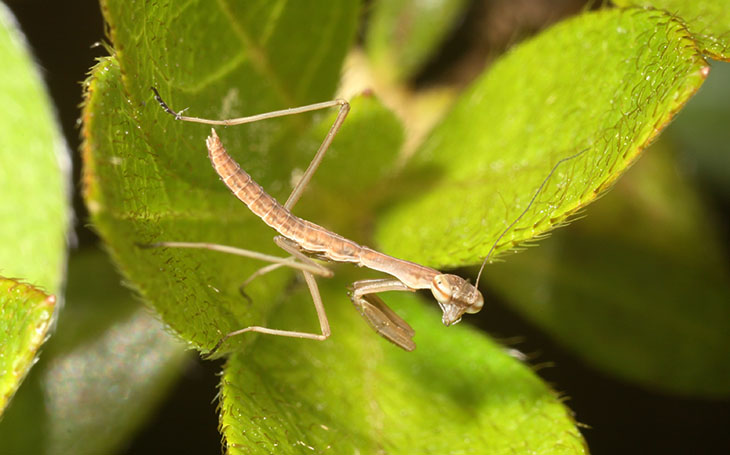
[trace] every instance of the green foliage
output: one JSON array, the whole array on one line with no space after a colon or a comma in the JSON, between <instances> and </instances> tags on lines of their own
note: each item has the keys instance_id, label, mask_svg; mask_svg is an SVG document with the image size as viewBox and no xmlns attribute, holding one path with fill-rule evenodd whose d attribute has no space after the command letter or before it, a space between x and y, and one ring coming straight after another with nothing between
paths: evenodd
<instances>
[{"instance_id":1,"label":"green foliage","mask_svg":"<svg viewBox=\"0 0 730 455\"><path fill-rule=\"evenodd\" d=\"M624 171L703 81L709 69L680 20L659 11L628 9L586 14L560 25L516 49L479 80L423 146L412 167L441 169L439 185L415 203L396 204L382 219L378 238L389 252L439 266L473 264L486 255L498 235L517 218L557 160L585 147L588 152L560 166L532 207L498 244L496 254L536 238L594 199ZM730 289L727 285L728 267L710 217L697 198L666 164L657 171L635 177L637 189L624 199L644 201L638 208L617 201L613 210L607 203L580 226L558 235L549 245L485 270L487 282L529 319L541 326L592 364L634 382L688 395L727 396L730 373L722 360L727 356ZM683 350L666 350L667 339L674 339ZM540 73L525 72L523 68L540 66ZM583 37L581 43L568 41L576 35ZM526 182L524 187L514 185L515 179ZM474 155L465 151L482 150Z\"/></svg>"},{"instance_id":2,"label":"green foliage","mask_svg":"<svg viewBox=\"0 0 730 455\"><path fill-rule=\"evenodd\" d=\"M561 165L528 211L495 248L496 255L543 234L592 201L623 172L703 82L708 66L681 24L662 12L637 10L606 10L567 20L517 48L474 83L422 147L411 166L434 169L434 182L418 199L395 205L381 220L377 238L387 252L438 267L480 263L505 228L515 221L558 161L585 149L586 153Z\"/></svg>"},{"instance_id":3,"label":"green foliage","mask_svg":"<svg viewBox=\"0 0 730 455\"><path fill-rule=\"evenodd\" d=\"M507 355L501 346L466 326L456 330L444 327L435 308L424 310L413 295L393 294L388 298L417 330L418 349L410 353L395 348L377 337L350 306L339 304L346 281L340 279L325 283L323 299L332 303L327 310L335 332L327 343L305 343L294 339L259 337L246 351L234 354L227 362L222 381L221 422L231 453L294 453L330 451L334 453L521 453L531 450L537 453L564 454L586 453L582 439L560 398L517 360ZM309 294L302 289L287 299L287 303L271 322L273 327L289 327L302 325L302 309L311 306Z\"/></svg>"},{"instance_id":4,"label":"green foliage","mask_svg":"<svg viewBox=\"0 0 730 455\"><path fill-rule=\"evenodd\" d=\"M0 4L0 61L4 62L0 75L0 160L0 238L3 242L0 251L0 305L0 414L30 368L51 324L56 298L50 295L61 290L66 252L66 232L68 220L66 193L68 166L65 145L61 138L40 77L30 56L23 35L17 30L13 17L4 5Z\"/></svg>"},{"instance_id":5,"label":"green foliage","mask_svg":"<svg viewBox=\"0 0 730 455\"><path fill-rule=\"evenodd\" d=\"M247 290L255 304L247 305L238 292L238 285L262 264L206 251L142 249L137 245L164 240L206 241L277 253L270 230L249 212L219 181L209 163L203 142L210 128L177 122L156 104L148 87L156 86L173 107L198 106L189 113L216 118L263 112L330 98L344 54L353 39L358 5L343 3L338 8L305 6L281 9L261 1L261 7L238 11L233 3L211 10L203 4L180 11L168 4L158 3L159 10L145 12L145 23L136 19L140 13L123 1L105 3L113 42L118 45L116 56L100 63L89 83L85 112L86 198L98 229L105 237L122 269L170 327L196 346L210 350L224 334L255 321L264 322L288 276L274 273L255 281ZM310 129L320 127L316 117L297 116L219 132L231 154L245 164L252 176L276 197L285 199L293 170L305 168L316 148L310 138ZM362 143L379 151L373 158L396 152L389 135ZM164 49L151 43L167 43L211 43L203 60L183 44ZM365 183L374 176L358 174L370 169L351 159L345 173ZM320 43L319 51L301 52L296 40L289 39L295 29L305 41ZM237 337L220 352L239 349L251 337ZM362 108L372 110L374 119L384 119L378 107L366 102ZM194 24L205 18L206 26L174 28L174 23ZM316 27L298 20L305 13ZM365 155L365 151L347 150L349 156ZM175 61L177 65L161 65L161 61ZM135 30L145 29L145 36Z\"/></svg>"},{"instance_id":6,"label":"green foliage","mask_svg":"<svg viewBox=\"0 0 730 455\"><path fill-rule=\"evenodd\" d=\"M3 340L2 351L0 358L0 411L4 410L13 395L33 364L39 347L45 340L51 321L56 301L54 297L48 295L29 285L5 278L0 278L0 334Z\"/></svg>"},{"instance_id":7,"label":"green foliage","mask_svg":"<svg viewBox=\"0 0 730 455\"><path fill-rule=\"evenodd\" d=\"M62 283L66 251L66 231L68 220L67 194L66 190L69 167L67 153L41 79L28 52L23 36L15 27L14 19L4 6L0 4L0 59L3 63L3 69L0 73L0 105L5 106L0 112L0 200L0 237L4 240L0 251L0 271L4 276L20 278L51 293L58 292Z\"/></svg>"},{"instance_id":8,"label":"green foliage","mask_svg":"<svg viewBox=\"0 0 730 455\"><path fill-rule=\"evenodd\" d=\"M391 82L404 82L418 71L437 49L443 40L454 27L458 19L464 15L467 4L466 0L383 0L375 2L369 21L366 47L371 63L376 74Z\"/></svg>"},{"instance_id":9,"label":"green foliage","mask_svg":"<svg viewBox=\"0 0 730 455\"><path fill-rule=\"evenodd\" d=\"M73 255L70 261L66 304L58 320L56 334L44 347L44 353L7 410L0 427L0 454L87 454L112 453L122 447L156 407L177 376L185 356L180 342L165 332L161 323L139 304L133 302L130 293L119 284L119 276L101 251ZM45 305L35 311L45 310L49 314L53 310Z\"/></svg>"},{"instance_id":10,"label":"green foliage","mask_svg":"<svg viewBox=\"0 0 730 455\"><path fill-rule=\"evenodd\" d=\"M394 168L404 132L399 120L372 96L355 97L352 113L295 212L361 242L375 226L375 239L390 254L440 267L478 264L499 238L496 255L541 237L591 202L618 179L704 81L710 67L681 19L658 10L606 9L567 20L510 52L472 85L400 174ZM291 272L279 271L256 279L247 289L251 303L239 296L238 285L262 263L209 251L139 247L157 241L213 242L282 255L271 242L272 232L231 195L210 168L203 143L210 127L176 121L156 104L148 87L155 86L172 107L198 117L229 118L332 99L344 56L353 43L360 11L358 2L319 4L228 1L179 5L169 1L142 4L108 0L102 2L114 52L95 67L87 83L84 116L84 195L95 224L125 276L173 331L196 349L207 353L225 333L251 325L315 332L319 330L307 293ZM484 336L464 326L442 328L438 315L407 295L386 296L417 330L415 353L401 352L373 334L347 303L346 283L367 275L337 268L338 279L320 281L334 336L324 343L248 334L227 341L217 355L231 354L223 372L220 426L230 453L295 453L322 450L402 453L417 446L421 451L489 453L584 453L585 447L565 405L530 371ZM638 236L607 234L611 213L570 240L560 240L562 268L544 270L542 259L523 255L486 271L489 283L528 316L601 367L628 379L668 390L712 396L727 394L725 309L724 257L705 253L717 246L713 231L704 228L701 205L688 189L649 207L663 207L670 230L642 244ZM272 196L285 200L297 171L305 168L336 114L332 112L284 118L217 130L230 153ZM392 53L373 65L386 78L402 80L419 66L454 18L444 13L433 30L416 23ZM401 2L391 10L380 2L369 43L373 60L405 10ZM665 170L643 177L658 184L636 192L649 199L667 188L681 188ZM691 294L695 270L709 279L690 318L679 303ZM522 212L557 162L584 152L559 166L520 221L500 240L501 234ZM651 269L652 285L670 279L677 288L644 286L645 269ZM584 268L586 250L607 260ZM696 215L697 224L687 225L672 210ZM665 349L671 338L686 349L678 355ZM401 59L405 66L389 72L387 62ZM443 2L443 6L456 15L459 2Z\"/></svg>"},{"instance_id":11,"label":"green foliage","mask_svg":"<svg viewBox=\"0 0 730 455\"><path fill-rule=\"evenodd\" d=\"M166 240L207 241L271 251L270 232L226 191L212 173L201 145L207 128L177 123L154 104L147 87L155 84L173 107L198 106L191 114L212 117L240 115L325 99L334 87L334 76L311 78L307 87L281 67L299 58L300 72L338 72L331 59L313 60L299 48L267 47L279 30L291 36L295 29L303 42L319 43L321 53L343 56L352 38L357 8L348 9L350 19L328 22L331 8L318 12L309 5L307 14L324 14L319 27L312 32L305 24L283 26L288 11L259 12L255 24L241 24L241 15L229 15L226 9L206 12L206 21L216 24L194 39L213 44L207 58L238 62L222 69L197 57L193 63L184 46L168 49L168 55L155 59L158 50L147 43L188 42L180 28L154 26L171 20L194 24L200 12L187 8L182 19L178 10L148 12L150 26L135 21L135 8L118 9L117 3L108 1L106 10L116 54L98 64L88 82L85 112L85 192L95 222L127 276L173 329L192 344L208 350L228 331L254 323L300 330L317 330L312 309L309 321L300 315L309 305L284 293L287 274L274 274L256 280L247 291L254 301L250 306L237 294L237 285L260 264L211 252L168 249L141 249L135 244ZM225 378L237 378L242 367L257 362L261 367L298 358L312 362L311 350L332 362L323 361L319 371L293 368L293 377L260 376L257 380L275 388L305 386L326 394L333 379L342 386L328 401L347 395L363 399L362 378L376 371L384 376L382 383L373 384L383 396L383 406L401 406L393 398L415 374L398 371L406 365L439 373L461 365L485 378L491 374L510 375L494 383L489 392L496 397L513 397L515 388L525 390L551 418L528 414L521 419L536 430L534 445L556 447L559 453L581 453L584 447L566 409L526 368L465 327L429 331L426 321L416 340L427 348L407 361L393 361L405 355L371 333L351 308L335 306L330 317L336 338L323 344L254 336L236 337L223 350L237 352L226 367ZM333 165L324 165L311 192L304 195L311 201L336 201L326 205L342 215L356 206L367 217L368 205L358 205L386 172L401 140L397 122L372 99L353 102L353 123L348 122L334 146ZM220 132L227 146L260 182L280 199L286 196L290 169L304 167L316 146L310 138L322 134L325 121L299 116ZM234 448L246 430L250 432L250 418L266 411L247 404L251 396L232 392L224 385L222 427L230 448ZM516 402L473 408L456 390L442 397L456 417L499 427L513 421ZM409 434L432 432L433 426L416 427L415 422L391 426L388 445L406 448ZM404 397L413 413L423 407L425 421L436 418L444 406L425 405L434 398L425 390L417 397ZM340 410L326 418L304 407L286 432L308 432L308 421L331 422ZM504 451L525 445L523 433L488 442L488 446ZM342 304L346 299L343 282L326 287L326 301ZM435 326L439 318L419 307L409 309L414 325L429 318ZM252 44L241 37L263 35L249 31L254 25L269 30L270 40ZM335 38L321 43L319 34L331 24ZM219 37L228 30L236 32L236 47ZM332 429L345 436L356 430L352 423ZM430 354L440 347L453 346L451 357ZM342 373L333 378L327 372L336 358ZM247 81L238 93L232 91L236 80ZM460 336L470 349L455 349ZM349 343L337 343L337 336L354 337ZM145 39L129 28L144 27ZM190 63L160 66L160 60ZM289 355L274 352L287 345ZM365 358L359 353L365 348L372 356ZM571 443L560 446L566 433ZM373 418L381 419L381 412L373 410ZM484 361L484 350L494 351ZM282 401L295 398L283 393ZM307 68L315 62L325 67ZM312 204L303 211L316 211ZM260 17L272 17L268 24ZM361 132L384 131L376 135Z\"/></svg>"},{"instance_id":12,"label":"green foliage","mask_svg":"<svg viewBox=\"0 0 730 455\"><path fill-rule=\"evenodd\" d=\"M590 363L630 381L674 393L725 398L730 392L730 368L725 360L730 356L730 305L729 273L719 234L713 230L712 218L686 180L679 177L666 147L656 147L593 209L587 219L558 232L544 247L529 250L489 269L486 279L490 287L504 296L526 317L543 327L562 343L569 346Z\"/></svg>"},{"instance_id":13,"label":"green foliage","mask_svg":"<svg viewBox=\"0 0 730 455\"><path fill-rule=\"evenodd\" d=\"M730 26L730 1L726 0L613 0L619 6L637 6L652 7L664 10L674 15L685 23L702 52L715 59L729 61L730 57L730 34L728 30Z\"/></svg>"}]
</instances>

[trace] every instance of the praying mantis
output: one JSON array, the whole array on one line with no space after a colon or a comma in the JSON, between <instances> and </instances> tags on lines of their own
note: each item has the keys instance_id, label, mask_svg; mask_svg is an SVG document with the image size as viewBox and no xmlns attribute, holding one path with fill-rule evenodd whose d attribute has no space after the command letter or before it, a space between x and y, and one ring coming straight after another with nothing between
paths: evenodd
<instances>
[{"instance_id":1,"label":"praying mantis","mask_svg":"<svg viewBox=\"0 0 730 455\"><path fill-rule=\"evenodd\" d=\"M332 277L334 272L317 261L354 264L387 274L390 278L360 280L353 283L349 293L350 299L370 327L387 340L408 352L416 348L413 338L416 333L407 322L388 307L378 294L388 291L414 292L418 290L429 290L442 310L442 322L447 326L458 323L464 314L478 313L483 307L484 299L477 287L463 278L412 262L390 256L341 236L323 227L294 215L291 211L319 166L350 110L349 102L341 99L232 119L216 120L185 116L169 107L161 97L156 89L152 88L155 98L164 111L181 121L200 123L216 126L232 126L319 110L337 107L338 113L326 136L306 170L283 205L273 198L240 167L227 152L218 134L212 128L206 142L210 162L222 181L237 198L265 223L277 232L274 243L291 256L284 258L220 244L169 241L157 242L146 247L195 248L206 249L260 260L271 263L256 271L244 282L244 286L257 277L281 267L289 267L300 271L310 291L320 325L320 333L315 333L250 326L226 334L210 352L215 352L228 338L248 332L325 341L332 333L315 277ZM582 154L584 150L557 162L535 193L525 210L502 233L492 246L480 269L477 282L494 249L503 236L525 215L547 182L561 163Z\"/></svg>"}]
</instances>

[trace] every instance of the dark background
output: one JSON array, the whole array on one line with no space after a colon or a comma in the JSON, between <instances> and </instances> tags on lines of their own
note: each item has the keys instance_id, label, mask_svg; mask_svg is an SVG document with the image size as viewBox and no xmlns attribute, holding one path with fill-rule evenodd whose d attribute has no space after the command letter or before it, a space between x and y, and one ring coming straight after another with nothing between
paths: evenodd
<instances>
[{"instance_id":1,"label":"dark background","mask_svg":"<svg viewBox=\"0 0 730 455\"><path fill-rule=\"evenodd\" d=\"M586 425L581 429L593 454L639 454L730 453L730 404L664 395L618 381L591 369L504 305L500 305L496 296L484 295L492 303L488 316L478 320L482 327L495 337L519 337L524 340L514 346L530 355L532 365L541 366L537 373L556 389L569 397L567 404L575 413L576 420ZM16 0L8 2L27 37L53 98L63 130L71 150L78 151L81 83L96 58L105 54L103 47L91 47L104 38L104 27L97 0L56 1L40 0ZM415 87L444 82L465 83L510 44L583 7L580 1L517 0L513 1L473 2L469 14L435 59L413 81ZM162 406L131 443L126 454L216 452L220 444L215 406L215 399L221 362L199 361L189 366ZM88 216L79 195L79 154L73 154L78 249L96 247L100 242L88 225Z\"/></svg>"}]
</instances>

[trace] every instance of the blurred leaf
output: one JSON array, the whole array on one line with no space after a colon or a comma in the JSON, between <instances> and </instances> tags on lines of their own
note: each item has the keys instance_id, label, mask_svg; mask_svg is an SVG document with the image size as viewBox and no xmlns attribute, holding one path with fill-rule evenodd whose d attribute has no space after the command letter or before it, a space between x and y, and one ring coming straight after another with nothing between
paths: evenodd
<instances>
[{"instance_id":1,"label":"blurred leaf","mask_svg":"<svg viewBox=\"0 0 730 455\"><path fill-rule=\"evenodd\" d=\"M395 304L417 331L418 349L410 353L396 349L375 334L346 302L343 279L322 282L323 295L333 329L333 336L323 343L258 335L245 352L235 354L228 360L222 382L221 423L229 453L465 453L523 453L582 454L588 451L561 399L545 385L529 368L507 354L504 349L467 325L446 328L440 324L438 310L423 308L414 296L396 292L388 296L388 302ZM316 317L306 290L300 288L299 294L289 297L272 322L271 327L300 329L309 322L310 330L316 330Z\"/></svg>"},{"instance_id":2,"label":"blurred leaf","mask_svg":"<svg viewBox=\"0 0 730 455\"><path fill-rule=\"evenodd\" d=\"M45 293L59 293L62 284L66 251L66 232L69 214L66 189L69 167L67 153L41 79L38 74L24 38L9 10L0 2L0 61L4 62L0 75L0 160L0 237L2 244L0 251L0 273L7 278L2 278L0 326L0 414L34 362L38 349L45 339L53 316L56 298Z\"/></svg>"},{"instance_id":3,"label":"blurred leaf","mask_svg":"<svg viewBox=\"0 0 730 455\"><path fill-rule=\"evenodd\" d=\"M458 19L462 17L468 4L466 0L383 0L375 2L369 19L366 46L374 71L383 79L394 82L401 82L413 76L433 54L454 26Z\"/></svg>"},{"instance_id":4,"label":"blurred leaf","mask_svg":"<svg viewBox=\"0 0 730 455\"><path fill-rule=\"evenodd\" d=\"M697 96L693 98L683 110L679 121L673 122L667 130L667 134L676 142L681 154L682 165L696 172L696 180L709 187L713 193L722 195L726 200L730 200L730 131L727 126L730 115L730 63L716 62L708 79Z\"/></svg>"},{"instance_id":5,"label":"blurred leaf","mask_svg":"<svg viewBox=\"0 0 730 455\"><path fill-rule=\"evenodd\" d=\"M138 304L133 303L128 291L120 286L118 276L101 252L73 255L70 262L67 304L58 321L58 331L46 346L45 354L14 400L0 426L0 453L69 454L88 454L113 453L123 446L155 408L178 374L185 357L183 345L165 332L161 324Z\"/></svg>"},{"instance_id":6,"label":"blurred leaf","mask_svg":"<svg viewBox=\"0 0 730 455\"><path fill-rule=\"evenodd\" d=\"M4 411L11 398L35 362L39 347L45 341L52 319L56 301L54 296L45 294L32 286L13 280L0 277L0 330L2 351L0 355L0 414Z\"/></svg>"},{"instance_id":7,"label":"blurred leaf","mask_svg":"<svg viewBox=\"0 0 730 455\"><path fill-rule=\"evenodd\" d=\"M237 291L242 281L262 263L201 250L141 249L135 245L165 240L215 242L282 255L271 241L273 233L226 189L210 166L203 141L211 128L176 121L156 104L148 87L155 85L173 108L191 107L189 114L212 118L240 116L331 99L343 57L353 40L359 5L354 1L323 5L290 4L285 8L269 2L228 2L191 4L181 10L173 1L145 5L109 0L103 5L116 55L98 64L89 82L84 117L85 197L95 223L124 272L170 327L198 347L209 350L225 333L252 323L265 323L266 315L275 309L271 302L287 280L286 273L266 275L246 289L255 303L249 306ZM218 130L229 151L266 190L281 200L288 194L293 170L306 168L315 151L308 139L312 125L320 125L317 117L302 115ZM233 351L245 336L224 347ZM354 174L349 177L356 180L367 176ZM203 42L207 52L198 52Z\"/></svg>"},{"instance_id":8,"label":"blurred leaf","mask_svg":"<svg viewBox=\"0 0 730 455\"><path fill-rule=\"evenodd\" d=\"M558 233L543 245L488 269L485 280L520 311L590 363L610 373L651 388L677 393L710 397L730 396L730 315L730 275L719 236L712 228L712 219L688 183L680 178L666 150L653 146L652 153L645 157L613 191L592 209L589 217Z\"/></svg>"},{"instance_id":9,"label":"blurred leaf","mask_svg":"<svg viewBox=\"0 0 730 455\"><path fill-rule=\"evenodd\" d=\"M513 50L463 94L460 101L419 151L412 167L430 169L435 184L409 200L394 205L380 222L376 237L388 253L433 266L455 266L479 263L508 225L515 221L558 161L586 149L584 154L560 165L531 208L497 245L494 253L502 253L551 230L594 199L617 179L703 82L709 68L680 22L660 11L632 10L606 10L582 15L559 24Z\"/></svg>"},{"instance_id":10,"label":"blurred leaf","mask_svg":"<svg viewBox=\"0 0 730 455\"><path fill-rule=\"evenodd\" d=\"M686 22L689 31L697 42L702 51L712 58L726 61L730 60L730 4L729 0L614 0L614 3L620 6L637 6L652 7L665 10Z\"/></svg>"},{"instance_id":11,"label":"blurred leaf","mask_svg":"<svg viewBox=\"0 0 730 455\"><path fill-rule=\"evenodd\" d=\"M0 3L0 61L4 62L0 75L0 136L0 189L0 237L4 243L0 251L0 273L7 277L17 277L51 293L58 293L62 284L66 252L66 232L69 218L67 196L69 164L66 147L59 130L41 78L28 51L27 45L11 14L4 5Z\"/></svg>"}]
</instances>

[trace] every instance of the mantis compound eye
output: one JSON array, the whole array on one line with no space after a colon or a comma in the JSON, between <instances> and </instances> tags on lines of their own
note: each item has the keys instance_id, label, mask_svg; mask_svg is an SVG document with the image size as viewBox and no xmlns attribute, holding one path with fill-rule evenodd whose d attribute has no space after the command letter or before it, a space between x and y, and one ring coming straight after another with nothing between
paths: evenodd
<instances>
[{"instance_id":1,"label":"mantis compound eye","mask_svg":"<svg viewBox=\"0 0 730 455\"><path fill-rule=\"evenodd\" d=\"M483 305L483 297L478 289L462 278L458 276L449 274L439 274L432 279L431 289L432 293L439 304L443 312L443 323L448 326L459 322L464 313L476 313L480 311Z\"/></svg>"}]
</instances>

